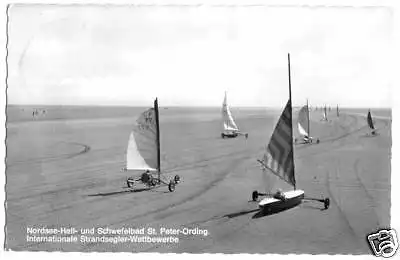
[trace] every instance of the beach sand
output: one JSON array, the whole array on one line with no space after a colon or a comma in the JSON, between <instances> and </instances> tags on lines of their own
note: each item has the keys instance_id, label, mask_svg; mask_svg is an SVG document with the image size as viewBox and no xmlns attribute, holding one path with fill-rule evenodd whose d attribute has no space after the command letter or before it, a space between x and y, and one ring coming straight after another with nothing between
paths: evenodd
<instances>
[{"instance_id":1,"label":"beach sand","mask_svg":"<svg viewBox=\"0 0 400 260\"><path fill-rule=\"evenodd\" d=\"M321 121L321 111L313 111L311 115L311 135L321 140L319 144L295 145L295 167L297 188L304 190L307 196L318 198L330 197L331 205L327 211L320 202L305 202L293 208L271 215L259 215L257 203L251 201L252 190L263 190L260 165L255 161L261 157L281 111L231 109L237 124L245 132L249 132L249 138L221 139L220 109L193 109L169 108L160 110L161 132L161 159L163 176L168 180L178 173L182 180L172 194L165 185L151 190L132 192L125 188L128 174L120 170L125 166L125 155L129 134L136 114L143 110L133 108L113 113L88 112L82 108L65 112L68 108L45 108L47 112L32 120L32 108L15 106L8 111L10 118L7 126L6 195L6 249L21 251L102 251L224 253L371 254L366 236L380 228L390 226L390 181L391 125L390 112L380 112L380 117L374 119L380 135L370 138L365 117L367 110L343 110L338 118L334 109L328 113L329 122ZM207 235L178 235L179 243L75 243L27 242L28 227L73 227L77 229L105 227L114 228L154 228L159 232L161 228L185 228L207 230ZM276 184L286 190L292 188L280 182ZM294 117L294 135L298 135Z\"/></svg>"}]
</instances>

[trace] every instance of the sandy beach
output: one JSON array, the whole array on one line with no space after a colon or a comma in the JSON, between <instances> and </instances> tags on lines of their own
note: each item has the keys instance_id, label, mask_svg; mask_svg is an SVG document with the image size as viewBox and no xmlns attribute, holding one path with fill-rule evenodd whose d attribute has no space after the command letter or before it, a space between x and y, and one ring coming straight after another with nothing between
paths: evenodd
<instances>
[{"instance_id":1,"label":"sandy beach","mask_svg":"<svg viewBox=\"0 0 400 260\"><path fill-rule=\"evenodd\" d=\"M119 108L103 114L98 108L78 108L42 107L47 111L32 120L32 108L13 106L8 110L6 176L6 249L18 251L93 251L224 253L371 254L366 238L368 234L390 224L390 205L391 115L389 110L372 111L379 136L370 137L365 117L367 109L341 110L340 117L336 117L336 109L329 110L327 122L321 120L321 111L311 111L311 135L321 140L319 144L295 145L295 165L297 185L308 196L317 198L330 197L331 205L327 211L320 202L306 202L277 214L263 215L259 213L257 203L251 201L251 191L262 190L260 167L256 160L261 157L281 111L276 110L231 108L238 126L250 135L247 140L242 136L232 139L220 138L221 124L219 108L205 109L162 108L160 112L161 144L161 165L163 176L168 180L178 173L183 180L172 194L165 185L156 189L133 192L125 188L127 172L123 172L127 142L134 119L144 108ZM102 227L155 229L159 236L160 229L207 230L206 234L178 234L179 243L103 243L59 243L27 241L27 229L32 227L89 229ZM294 133L297 138L296 113L294 113ZM277 183L282 189L292 189L287 184Z\"/></svg>"}]
</instances>

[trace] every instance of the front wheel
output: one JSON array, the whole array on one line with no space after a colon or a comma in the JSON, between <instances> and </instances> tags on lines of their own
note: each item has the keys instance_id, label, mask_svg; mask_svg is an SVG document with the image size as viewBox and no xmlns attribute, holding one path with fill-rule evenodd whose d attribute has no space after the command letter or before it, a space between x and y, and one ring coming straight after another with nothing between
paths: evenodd
<instances>
[{"instance_id":1,"label":"front wheel","mask_svg":"<svg viewBox=\"0 0 400 260\"><path fill-rule=\"evenodd\" d=\"M221 136L224 140L225 136L222 132Z\"/></svg>"},{"instance_id":2,"label":"front wheel","mask_svg":"<svg viewBox=\"0 0 400 260\"><path fill-rule=\"evenodd\" d=\"M169 191L172 192L175 190L175 183L171 180L168 186Z\"/></svg>"},{"instance_id":3,"label":"front wheel","mask_svg":"<svg viewBox=\"0 0 400 260\"><path fill-rule=\"evenodd\" d=\"M317 138L317 144L321 143L320 142L319 138L318 140Z\"/></svg>"},{"instance_id":4,"label":"front wheel","mask_svg":"<svg viewBox=\"0 0 400 260\"><path fill-rule=\"evenodd\" d=\"M133 184L134 180L132 178L128 178L127 181L127 187L130 188L134 185Z\"/></svg>"},{"instance_id":5,"label":"front wheel","mask_svg":"<svg viewBox=\"0 0 400 260\"><path fill-rule=\"evenodd\" d=\"M180 181L180 176L179 175L175 175L174 180L175 184L178 184Z\"/></svg>"}]
</instances>

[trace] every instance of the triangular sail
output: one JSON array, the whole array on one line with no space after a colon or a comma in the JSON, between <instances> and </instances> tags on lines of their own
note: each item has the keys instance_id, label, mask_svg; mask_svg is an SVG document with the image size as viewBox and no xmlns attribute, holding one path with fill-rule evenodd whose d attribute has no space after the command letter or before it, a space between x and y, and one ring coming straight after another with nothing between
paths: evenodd
<instances>
[{"instance_id":1,"label":"triangular sail","mask_svg":"<svg viewBox=\"0 0 400 260\"><path fill-rule=\"evenodd\" d=\"M323 109L323 119L321 120L327 121L327 116L326 105Z\"/></svg>"},{"instance_id":2,"label":"triangular sail","mask_svg":"<svg viewBox=\"0 0 400 260\"><path fill-rule=\"evenodd\" d=\"M280 117L272 135L269 143L266 149L265 153L261 162L264 166L263 171L269 171L290 184L295 187L296 184L294 172L293 146L292 125L292 111L291 100L289 100L286 105L284 110Z\"/></svg>"},{"instance_id":3,"label":"triangular sail","mask_svg":"<svg viewBox=\"0 0 400 260\"><path fill-rule=\"evenodd\" d=\"M239 130L237 126L234 121L230 111L230 109L227 103L227 97L226 92L225 95L222 110L223 125L224 131L237 131Z\"/></svg>"},{"instance_id":4,"label":"triangular sail","mask_svg":"<svg viewBox=\"0 0 400 260\"><path fill-rule=\"evenodd\" d=\"M127 151L127 170L146 170L155 171L159 169L158 154L158 130L156 120L156 111L154 108L150 108L142 113L136 121L133 129L130 135Z\"/></svg>"},{"instance_id":5,"label":"triangular sail","mask_svg":"<svg viewBox=\"0 0 400 260\"><path fill-rule=\"evenodd\" d=\"M304 137L309 137L309 113L308 108L307 106L303 106L300 110L299 112L298 119L298 129L301 135L306 136Z\"/></svg>"},{"instance_id":6,"label":"triangular sail","mask_svg":"<svg viewBox=\"0 0 400 260\"><path fill-rule=\"evenodd\" d=\"M369 126L372 130L376 130L375 129L372 118L370 111L368 111L367 121Z\"/></svg>"},{"instance_id":7,"label":"triangular sail","mask_svg":"<svg viewBox=\"0 0 400 260\"><path fill-rule=\"evenodd\" d=\"M278 177L277 176L270 173L269 173L268 169L265 169L265 167L262 171L262 179L263 183L264 191L266 194L272 194L278 179Z\"/></svg>"}]
</instances>

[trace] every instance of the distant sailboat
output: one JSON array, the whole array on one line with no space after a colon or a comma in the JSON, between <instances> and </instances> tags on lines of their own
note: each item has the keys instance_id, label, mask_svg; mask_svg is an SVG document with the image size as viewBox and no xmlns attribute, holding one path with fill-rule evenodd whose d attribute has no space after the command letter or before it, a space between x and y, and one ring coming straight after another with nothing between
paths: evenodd
<instances>
[{"instance_id":1,"label":"distant sailboat","mask_svg":"<svg viewBox=\"0 0 400 260\"><path fill-rule=\"evenodd\" d=\"M339 108L337 104L337 117L339 117Z\"/></svg>"},{"instance_id":2,"label":"distant sailboat","mask_svg":"<svg viewBox=\"0 0 400 260\"><path fill-rule=\"evenodd\" d=\"M297 205L304 199L323 202L326 210L329 206L329 198L321 199L305 198L304 191L296 188L293 140L292 117L291 84L290 71L290 56L288 53L289 85L289 99L276 125L266 149L262 160L256 160L261 164L264 178L269 174L277 177L295 188L290 191L283 192L279 189L275 194L270 191L271 187L266 187L266 193L260 193L257 191L253 191L252 196L253 201L257 201L259 196L267 196L259 202L259 208L268 212L278 209L283 209Z\"/></svg>"},{"instance_id":3,"label":"distant sailboat","mask_svg":"<svg viewBox=\"0 0 400 260\"><path fill-rule=\"evenodd\" d=\"M378 134L376 132L376 131L373 121L370 110L368 112L367 119L368 125L371 130L371 134L374 135Z\"/></svg>"},{"instance_id":4,"label":"distant sailboat","mask_svg":"<svg viewBox=\"0 0 400 260\"><path fill-rule=\"evenodd\" d=\"M166 184L171 192L175 190L175 185L179 183L180 178L177 174L169 183L161 179L160 145L160 138L159 115L158 101L156 98L154 102L154 107L147 110L140 114L134 125L132 132L130 133L126 156L126 166L125 171L144 171L139 178L128 177L127 185L130 189L135 183L140 182L150 187Z\"/></svg>"},{"instance_id":5,"label":"distant sailboat","mask_svg":"<svg viewBox=\"0 0 400 260\"><path fill-rule=\"evenodd\" d=\"M236 137L240 134L244 134L247 139L249 134L245 133L241 133L234 120L231 113L229 106L227 102L227 95L225 91L225 94L222 109L223 133L222 131L221 136L222 138L229 137Z\"/></svg>"},{"instance_id":6,"label":"distant sailboat","mask_svg":"<svg viewBox=\"0 0 400 260\"><path fill-rule=\"evenodd\" d=\"M300 109L298 117L298 129L299 133L303 136L303 139L304 143L312 143L313 141L313 137L311 137L310 130L310 109L308 105L308 101L307 99L307 104ZM295 140L295 143L297 143L297 137ZM319 143L319 139L317 139L317 143Z\"/></svg>"},{"instance_id":7,"label":"distant sailboat","mask_svg":"<svg viewBox=\"0 0 400 260\"><path fill-rule=\"evenodd\" d=\"M323 116L321 120L324 121L328 121L327 117L327 113L326 104L325 107L323 109Z\"/></svg>"}]
</instances>

